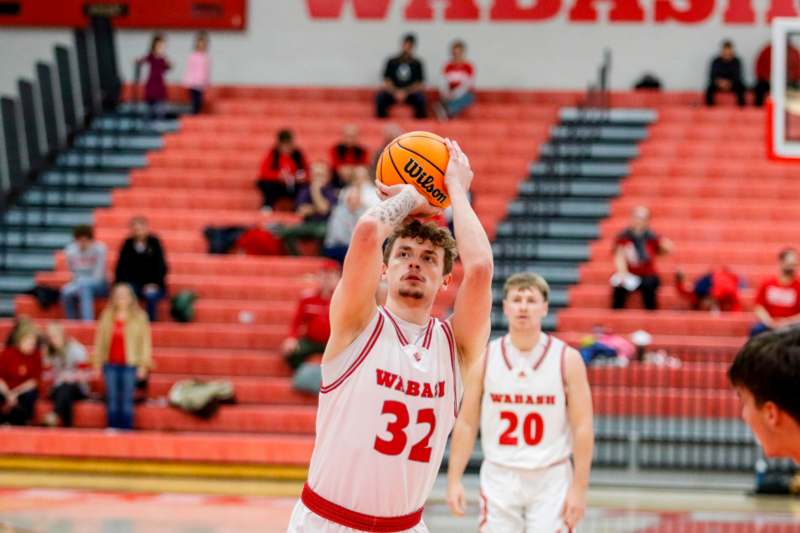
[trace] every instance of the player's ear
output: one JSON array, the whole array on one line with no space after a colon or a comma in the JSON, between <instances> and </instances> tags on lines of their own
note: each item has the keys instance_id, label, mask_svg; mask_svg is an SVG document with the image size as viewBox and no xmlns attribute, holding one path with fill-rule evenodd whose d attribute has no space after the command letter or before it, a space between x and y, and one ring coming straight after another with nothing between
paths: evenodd
<instances>
[{"instance_id":1,"label":"player's ear","mask_svg":"<svg viewBox=\"0 0 800 533\"><path fill-rule=\"evenodd\" d=\"M762 405L761 409L762 415L764 419L768 426L772 428L776 427L779 423L782 414L779 408L774 402L768 401Z\"/></svg>"},{"instance_id":2,"label":"player's ear","mask_svg":"<svg viewBox=\"0 0 800 533\"><path fill-rule=\"evenodd\" d=\"M452 272L448 274L447 274L443 277L442 288L442 290L446 290L453 279L453 275Z\"/></svg>"},{"instance_id":3,"label":"player's ear","mask_svg":"<svg viewBox=\"0 0 800 533\"><path fill-rule=\"evenodd\" d=\"M381 264L381 268L380 272L381 280L385 280L388 268L388 265L384 262L382 260Z\"/></svg>"}]
</instances>

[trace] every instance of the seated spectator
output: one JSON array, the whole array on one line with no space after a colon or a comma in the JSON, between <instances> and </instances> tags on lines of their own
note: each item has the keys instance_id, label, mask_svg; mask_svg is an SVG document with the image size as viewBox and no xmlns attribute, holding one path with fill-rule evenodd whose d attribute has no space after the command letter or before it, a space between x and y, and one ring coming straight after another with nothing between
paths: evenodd
<instances>
[{"instance_id":1,"label":"seated spectator","mask_svg":"<svg viewBox=\"0 0 800 533\"><path fill-rule=\"evenodd\" d=\"M631 226L620 232L616 239L614 247L614 260L616 271L611 281L614 288L612 306L615 310L624 308L629 294L637 290L641 292L645 308L649 310L657 309L657 292L660 282L655 263L656 256L669 253L672 248L672 244L668 239L660 237L650 230L650 213L646 207L640 206L633 209Z\"/></svg>"},{"instance_id":2,"label":"seated spectator","mask_svg":"<svg viewBox=\"0 0 800 533\"><path fill-rule=\"evenodd\" d=\"M337 203L338 189L333 185L329 166L324 162L315 162L312 166L310 184L301 189L296 199L296 214L303 218L303 223L281 229L279 235L287 252L293 255L299 255L297 241L303 239L312 239L321 242L325 237L327 221L333 208Z\"/></svg>"},{"instance_id":3,"label":"seated spectator","mask_svg":"<svg viewBox=\"0 0 800 533\"><path fill-rule=\"evenodd\" d=\"M464 58L465 46L464 41L456 40L451 47L451 60L444 66L443 71L445 86L440 92L441 103L433 107L441 121L454 118L474 103L475 99L474 91L475 73L473 65Z\"/></svg>"},{"instance_id":4,"label":"seated spectator","mask_svg":"<svg viewBox=\"0 0 800 533\"><path fill-rule=\"evenodd\" d=\"M384 138L379 148L374 152L370 167L369 168L370 175L373 180L377 177L375 174L378 161L384 149L396 138L403 134L403 129L395 123L389 123L384 126Z\"/></svg>"},{"instance_id":5,"label":"seated spectator","mask_svg":"<svg viewBox=\"0 0 800 533\"><path fill-rule=\"evenodd\" d=\"M331 167L333 174L333 181L334 185L341 188L351 183L353 176L353 172L356 167L368 164L368 155L366 150L359 142L359 132L357 126L350 124L343 127L342 140L331 149Z\"/></svg>"},{"instance_id":6,"label":"seated spectator","mask_svg":"<svg viewBox=\"0 0 800 533\"><path fill-rule=\"evenodd\" d=\"M107 249L105 244L94 240L93 230L90 226L82 225L76 227L73 232L74 241L66 246L65 253L68 267L73 279L62 288L61 294L65 315L68 319L80 319L86 321L94 320L94 299L106 295L108 290L106 278L107 258Z\"/></svg>"},{"instance_id":7,"label":"seated spectator","mask_svg":"<svg viewBox=\"0 0 800 533\"><path fill-rule=\"evenodd\" d=\"M265 210L272 210L278 201L283 200L294 202L298 187L306 182L308 168L305 157L301 151L295 146L292 132L288 130L280 130L277 135L277 143L266 155L262 161L257 184L263 196L263 206Z\"/></svg>"},{"instance_id":8,"label":"seated spectator","mask_svg":"<svg viewBox=\"0 0 800 533\"><path fill-rule=\"evenodd\" d=\"M365 166L355 168L353 183L340 192L340 200L334 208L328 221L323 250L323 255L342 264L348 249L356 223L363 213L380 202L375 188L370 179L369 172Z\"/></svg>"},{"instance_id":9,"label":"seated spectator","mask_svg":"<svg viewBox=\"0 0 800 533\"><path fill-rule=\"evenodd\" d=\"M116 284L112 289L108 305L99 318L95 335L93 359L94 367L98 370L102 369L104 379L107 408L108 427L120 429L132 429L134 424L134 396L138 380L145 380L152 365L152 346L150 326L146 313L140 309L132 289L126 284Z\"/></svg>"},{"instance_id":10,"label":"seated spectator","mask_svg":"<svg viewBox=\"0 0 800 533\"><path fill-rule=\"evenodd\" d=\"M752 328L750 335L754 336L763 332L800 323L800 281L797 277L798 257L798 251L793 248L786 248L780 252L779 257L780 271L778 275L765 279L761 284L757 292L754 311L759 322Z\"/></svg>"},{"instance_id":11,"label":"seated spectator","mask_svg":"<svg viewBox=\"0 0 800 533\"><path fill-rule=\"evenodd\" d=\"M771 64L772 54L771 44L767 44L758 55L755 67L755 76L756 82L753 88L754 98L754 104L759 107L763 105L765 98L769 94L771 86ZM786 75L786 80L788 85L796 88L800 82L800 52L795 48L789 45L786 51L787 66Z\"/></svg>"},{"instance_id":12,"label":"seated spectator","mask_svg":"<svg viewBox=\"0 0 800 533\"><path fill-rule=\"evenodd\" d=\"M53 412L48 413L44 419L44 425L69 427L73 426L73 407L75 402L87 398L90 391L89 385L90 371L86 348L79 342L66 334L62 326L58 324L49 324L45 336L47 353L46 362L52 371L53 382L51 391L49 396L53 403Z\"/></svg>"},{"instance_id":13,"label":"seated spectator","mask_svg":"<svg viewBox=\"0 0 800 533\"><path fill-rule=\"evenodd\" d=\"M741 63L739 59L735 54L733 45L731 41L727 40L722 43L720 55L713 60L711 64L709 76L709 82L706 91L705 99L708 106L714 106L715 95L718 91L727 92L732 92L736 95L738 105L741 107L745 105L745 87L742 76Z\"/></svg>"},{"instance_id":14,"label":"seated spectator","mask_svg":"<svg viewBox=\"0 0 800 533\"><path fill-rule=\"evenodd\" d=\"M341 276L341 270L338 263L331 261L324 264L318 276L318 284L316 289L304 295L299 302L289 330L289 335L282 345L282 351L287 362L292 369L298 369L311 355L323 353L330 334L329 306L331 298Z\"/></svg>"},{"instance_id":15,"label":"seated spectator","mask_svg":"<svg viewBox=\"0 0 800 533\"><path fill-rule=\"evenodd\" d=\"M413 34L406 34L403 39L401 53L387 61L383 74L384 86L378 93L376 99L376 115L379 119L388 117L390 107L398 102L405 103L413 107L415 118L422 119L427 117L427 104L424 89L424 68L422 62L413 55L417 37Z\"/></svg>"},{"instance_id":16,"label":"seated spectator","mask_svg":"<svg viewBox=\"0 0 800 533\"><path fill-rule=\"evenodd\" d=\"M157 318L157 305L166 295L165 277L168 269L165 259L163 249L159 238L150 232L147 219L138 215L130 221L131 236L126 239L120 251L115 271L115 283L127 283L132 287L137 297L145 301L148 316L151 322L155 322Z\"/></svg>"},{"instance_id":17,"label":"seated spectator","mask_svg":"<svg viewBox=\"0 0 800 533\"><path fill-rule=\"evenodd\" d=\"M738 276L727 267L723 266L714 269L698 278L693 285L686 280L684 274L680 271L676 273L676 291L687 300L693 310L706 310L714 312L727 311L741 311L741 304L738 290L741 282Z\"/></svg>"},{"instance_id":18,"label":"seated spectator","mask_svg":"<svg viewBox=\"0 0 800 533\"><path fill-rule=\"evenodd\" d=\"M15 328L0 356L0 424L8 424L21 426L26 425L32 420L35 412L35 405L38 398L38 389L42 375L42 355L39 344L39 331L33 323L27 320L21 320Z\"/></svg>"}]
</instances>

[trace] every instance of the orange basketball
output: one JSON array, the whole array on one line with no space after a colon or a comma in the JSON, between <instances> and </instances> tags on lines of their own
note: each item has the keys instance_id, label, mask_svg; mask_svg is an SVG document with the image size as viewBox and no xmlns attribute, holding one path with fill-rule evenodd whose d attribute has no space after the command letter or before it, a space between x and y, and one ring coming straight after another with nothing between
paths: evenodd
<instances>
[{"instance_id":1,"label":"orange basketball","mask_svg":"<svg viewBox=\"0 0 800 533\"><path fill-rule=\"evenodd\" d=\"M412 184L427 198L429 203L436 207L447 208L450 204L450 198L444 183L444 176L449 159L449 153L443 138L430 132L414 131L402 135L393 140L383 151L377 163L376 176L379 181L390 186L404 183Z\"/></svg>"}]
</instances>

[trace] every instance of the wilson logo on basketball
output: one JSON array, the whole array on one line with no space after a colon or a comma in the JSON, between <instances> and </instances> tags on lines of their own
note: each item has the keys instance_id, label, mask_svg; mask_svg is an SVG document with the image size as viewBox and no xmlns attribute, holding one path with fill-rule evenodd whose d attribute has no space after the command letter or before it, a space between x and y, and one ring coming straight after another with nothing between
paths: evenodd
<instances>
[{"instance_id":1,"label":"wilson logo on basketball","mask_svg":"<svg viewBox=\"0 0 800 533\"><path fill-rule=\"evenodd\" d=\"M441 203L445 202L447 198L447 194L435 186L434 177L426 173L421 165L413 158L409 158L404 167L404 173L417 182L421 189L428 193L433 200Z\"/></svg>"}]
</instances>

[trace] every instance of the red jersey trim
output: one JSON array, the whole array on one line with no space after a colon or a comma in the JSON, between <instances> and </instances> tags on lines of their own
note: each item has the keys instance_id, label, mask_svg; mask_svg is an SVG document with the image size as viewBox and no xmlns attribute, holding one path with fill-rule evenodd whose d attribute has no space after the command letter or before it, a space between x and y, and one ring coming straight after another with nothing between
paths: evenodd
<instances>
[{"instance_id":1,"label":"red jersey trim","mask_svg":"<svg viewBox=\"0 0 800 533\"><path fill-rule=\"evenodd\" d=\"M357 368L366 358L376 343L379 337L383 327L384 319L383 315L379 313L379 316L374 329L366 344L357 358L343 374L329 385L322 385L320 388L320 393L324 394L330 392L342 384Z\"/></svg>"},{"instance_id":2,"label":"red jersey trim","mask_svg":"<svg viewBox=\"0 0 800 533\"><path fill-rule=\"evenodd\" d=\"M381 308L392 323L396 332L398 339L402 346L408 345L409 343L402 330L391 312L385 306L381 306ZM431 316L429 320L423 342L423 347L427 349L431 344L434 320Z\"/></svg>"},{"instance_id":3,"label":"red jersey trim","mask_svg":"<svg viewBox=\"0 0 800 533\"><path fill-rule=\"evenodd\" d=\"M423 508L406 515L387 517L372 516L354 511L338 505L324 498L313 491L309 486L305 483L301 496L302 503L312 512L325 519L345 527L363 531L378 532L400 532L414 528L422 520Z\"/></svg>"},{"instance_id":4,"label":"red jersey trim","mask_svg":"<svg viewBox=\"0 0 800 533\"><path fill-rule=\"evenodd\" d=\"M479 490L479 494L481 502L481 509L479 521L479 527L482 531L482 529L488 521L488 500L482 490Z\"/></svg>"},{"instance_id":5,"label":"red jersey trim","mask_svg":"<svg viewBox=\"0 0 800 533\"><path fill-rule=\"evenodd\" d=\"M566 386L565 363L566 344L564 344L561 351L560 358L560 372L563 386Z\"/></svg>"},{"instance_id":6,"label":"red jersey trim","mask_svg":"<svg viewBox=\"0 0 800 533\"><path fill-rule=\"evenodd\" d=\"M458 408L457 379L455 365L455 345L454 336L450 324L444 320L441 324L448 342L450 353L451 367L453 378L454 406L454 413L457 418L458 415Z\"/></svg>"},{"instance_id":7,"label":"red jersey trim","mask_svg":"<svg viewBox=\"0 0 800 533\"><path fill-rule=\"evenodd\" d=\"M509 370L513 369L512 368L510 361L507 354L505 343L508 336L509 335L505 335L500 341L501 353L508 369Z\"/></svg>"},{"instance_id":8,"label":"red jersey trim","mask_svg":"<svg viewBox=\"0 0 800 533\"><path fill-rule=\"evenodd\" d=\"M537 362L534 365L532 369L537 370L544 360L550 348L552 341L552 336L544 334L547 336L547 341L543 350L542 354Z\"/></svg>"}]
</instances>

